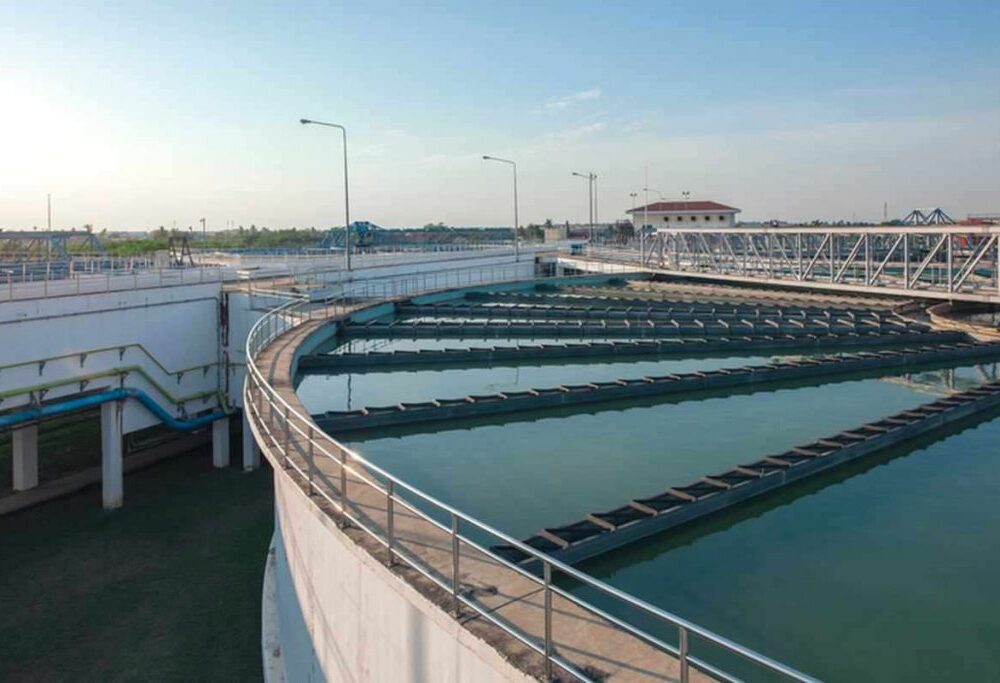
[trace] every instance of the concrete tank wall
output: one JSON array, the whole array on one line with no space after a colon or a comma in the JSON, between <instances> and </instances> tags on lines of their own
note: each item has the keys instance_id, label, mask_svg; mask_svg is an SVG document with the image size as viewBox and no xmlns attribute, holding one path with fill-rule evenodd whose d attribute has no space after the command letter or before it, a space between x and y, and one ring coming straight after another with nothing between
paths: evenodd
<instances>
[{"instance_id":1,"label":"concrete tank wall","mask_svg":"<svg viewBox=\"0 0 1000 683\"><path fill-rule=\"evenodd\" d=\"M128 365L140 365L155 381L176 396L217 389L219 384L219 306L221 283L213 283L119 291L0 303L0 337L3 341L2 365L49 358L64 354L88 354L83 360L77 355L56 361L7 369L0 373L0 391L12 390L100 372ZM159 421L135 402L128 401L125 408L122 427L125 434L155 424ZM166 373L137 348L128 348L123 353L113 350L100 353L96 349L140 344L169 371L210 365L179 377ZM131 374L126 385L146 390L170 410L174 409L137 374ZM86 386L87 390L117 385L117 378L101 378ZM51 390L45 399L78 392L79 385L71 385L60 391ZM27 398L15 397L4 401L5 409L27 403ZM200 400L186 407L190 413L215 405L214 400L205 406Z\"/></svg>"},{"instance_id":2,"label":"concrete tank wall","mask_svg":"<svg viewBox=\"0 0 1000 683\"><path fill-rule=\"evenodd\" d=\"M432 603L348 538L284 471L276 467L274 477L275 494L274 593L278 623L265 624L264 629L280 647L279 657L270 652L271 661L280 661L286 681L465 681L488 682L533 680L501 657L493 647L476 637L442 609Z\"/></svg>"}]
</instances>

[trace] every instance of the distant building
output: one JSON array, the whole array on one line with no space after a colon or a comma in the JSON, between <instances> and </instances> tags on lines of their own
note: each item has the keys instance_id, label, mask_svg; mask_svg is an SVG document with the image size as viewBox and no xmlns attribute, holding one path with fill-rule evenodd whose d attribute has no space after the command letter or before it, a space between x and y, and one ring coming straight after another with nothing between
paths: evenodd
<instances>
[{"instance_id":1,"label":"distant building","mask_svg":"<svg viewBox=\"0 0 1000 683\"><path fill-rule=\"evenodd\" d=\"M556 242L567 239L569 235L569 227L568 224L563 226L558 225L550 227L543 227L544 241L547 243Z\"/></svg>"},{"instance_id":2,"label":"distant building","mask_svg":"<svg viewBox=\"0 0 1000 683\"><path fill-rule=\"evenodd\" d=\"M712 201L661 201L629 210L634 225L639 226L647 225L655 229L667 229L672 227L701 228L709 229L735 226L736 216L742 210Z\"/></svg>"}]
</instances>

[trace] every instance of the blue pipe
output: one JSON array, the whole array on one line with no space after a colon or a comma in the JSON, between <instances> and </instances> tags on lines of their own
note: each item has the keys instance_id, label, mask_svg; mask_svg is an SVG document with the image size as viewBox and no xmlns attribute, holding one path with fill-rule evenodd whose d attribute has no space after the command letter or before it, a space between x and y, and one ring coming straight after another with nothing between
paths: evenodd
<instances>
[{"instance_id":1,"label":"blue pipe","mask_svg":"<svg viewBox=\"0 0 1000 683\"><path fill-rule=\"evenodd\" d=\"M0 416L0 429L14 427L20 424L92 407L108 402L132 398L138 401L151 413L170 428L181 431L192 431L227 416L225 410L217 409L207 414L193 418L183 419L176 418L169 413L144 391L133 388L121 388L104 391L78 398L72 398L52 404L30 408L19 412Z\"/></svg>"}]
</instances>

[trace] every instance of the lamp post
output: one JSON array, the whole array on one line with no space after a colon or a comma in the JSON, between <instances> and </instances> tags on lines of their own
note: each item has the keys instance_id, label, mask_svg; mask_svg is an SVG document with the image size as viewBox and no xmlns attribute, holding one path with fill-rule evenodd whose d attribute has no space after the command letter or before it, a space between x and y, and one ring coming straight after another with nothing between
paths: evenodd
<instances>
[{"instance_id":1,"label":"lamp post","mask_svg":"<svg viewBox=\"0 0 1000 683\"><path fill-rule=\"evenodd\" d=\"M513 190L514 212L514 234L515 260L519 262L519 231L517 179L517 166L515 162L511 160L495 157L488 155L483 155L483 160L490 161L494 161L511 165L513 172Z\"/></svg>"},{"instance_id":2,"label":"lamp post","mask_svg":"<svg viewBox=\"0 0 1000 683\"><path fill-rule=\"evenodd\" d=\"M591 173L592 197L593 212L592 223L592 233L595 231L596 227L599 223L598 210L598 198L597 181L598 175Z\"/></svg>"},{"instance_id":3,"label":"lamp post","mask_svg":"<svg viewBox=\"0 0 1000 683\"><path fill-rule=\"evenodd\" d=\"M635 192L631 192L629 195L632 201L632 209L631 213L633 221L635 220L636 199L639 193ZM640 231L639 235L640 253L640 265L642 262L642 234Z\"/></svg>"},{"instance_id":4,"label":"lamp post","mask_svg":"<svg viewBox=\"0 0 1000 683\"><path fill-rule=\"evenodd\" d=\"M580 177L588 180L588 212L590 232L590 239L592 243L594 239L595 204L594 197L594 187L597 176L591 172L584 174L573 171L572 176Z\"/></svg>"},{"instance_id":5,"label":"lamp post","mask_svg":"<svg viewBox=\"0 0 1000 683\"><path fill-rule=\"evenodd\" d=\"M351 271L351 250L349 200L348 167L347 140L346 128L340 124L311 120L302 118L299 122L304 125L310 124L336 128L340 130L343 136L344 168L345 206L345 266L347 271Z\"/></svg>"}]
</instances>

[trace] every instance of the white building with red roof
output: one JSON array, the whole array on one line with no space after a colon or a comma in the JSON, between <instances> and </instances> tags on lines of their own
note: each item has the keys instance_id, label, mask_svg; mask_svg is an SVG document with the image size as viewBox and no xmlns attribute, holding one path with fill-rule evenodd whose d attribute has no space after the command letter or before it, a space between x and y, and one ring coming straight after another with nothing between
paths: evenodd
<instances>
[{"instance_id":1,"label":"white building with red roof","mask_svg":"<svg viewBox=\"0 0 1000 683\"><path fill-rule=\"evenodd\" d=\"M725 205L712 201L658 201L645 206L628 210L634 226L650 226L650 229L691 228L717 228L734 226L736 222L736 214L741 213L740 209Z\"/></svg>"}]
</instances>

